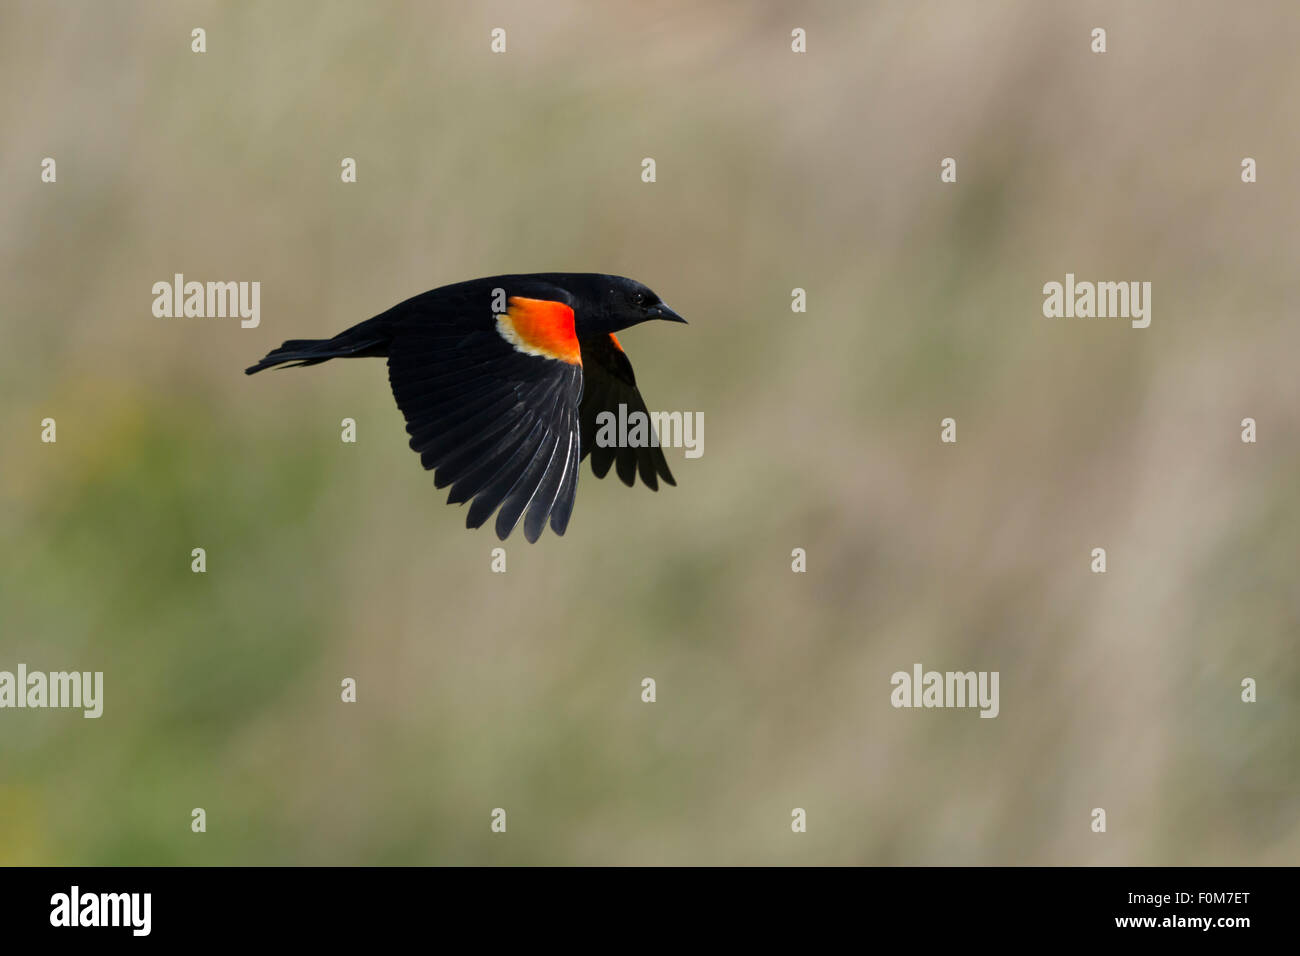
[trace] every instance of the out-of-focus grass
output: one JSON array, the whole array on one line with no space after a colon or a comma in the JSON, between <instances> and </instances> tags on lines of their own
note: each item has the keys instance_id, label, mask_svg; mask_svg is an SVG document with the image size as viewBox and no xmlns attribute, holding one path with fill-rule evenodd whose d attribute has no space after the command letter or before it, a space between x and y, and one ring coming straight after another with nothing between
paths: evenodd
<instances>
[{"instance_id":1,"label":"out-of-focus grass","mask_svg":"<svg viewBox=\"0 0 1300 956\"><path fill-rule=\"evenodd\" d=\"M1297 9L1257 3L1248 19L1219 4L824 3L794 15L778 4L413 6L407 7L6 5L0 20L4 76L0 264L0 668L104 670L106 712L0 711L0 863L1277 863L1295 860L1297 829L1297 448L1294 187ZM509 573L490 573L491 536L469 531L417 466L378 361L243 377L241 369L285 338L331 334L425 288L475 275L549 269L618 271L647 281L692 322L624 334L651 407L705 412L705 457L670 460L680 485L654 494L583 476L569 535L507 544ZM889 675L918 661L928 668L1001 671L1001 716L891 709ZM1041 317L1041 285L1064 276L1153 282L1153 326ZM198 280L261 280L263 324L152 318L150 285L178 271ZM1098 22L1109 27L1111 53L1094 57L1086 39ZM488 29L508 28L509 54L488 53ZM1260 183L1239 183L1241 156L1260 160ZM809 54L788 53L791 26L808 29ZM1244 416L1261 423L1258 446L1236 438ZM938 183L942 157L958 157L958 184ZM358 158L359 183L338 182L341 157ZM1109 574L1087 573L1095 546L1108 548ZM37 180L44 155L59 161L56 187ZM789 834L792 807L808 809L810 832ZM492 808L508 809L508 837L490 834ZM189 53L192 26L208 29L208 54ZM1238 702L1244 676L1259 679L1259 703ZM945 416L958 418L959 444L938 443ZM1092 807L1108 809L1108 834L1088 831ZM339 442L341 418L358 420L359 444ZM58 444L38 442L43 417L58 419ZM808 549L809 574L790 574L794 546ZM641 157L658 160L659 182L640 183ZM808 289L809 313L789 312L793 287ZM339 702L342 677L358 679L358 703ZM658 703L639 702L643 677L658 680ZM190 833L190 809L202 806L209 832ZM202 546L209 571L190 573L190 549Z\"/></svg>"}]
</instances>

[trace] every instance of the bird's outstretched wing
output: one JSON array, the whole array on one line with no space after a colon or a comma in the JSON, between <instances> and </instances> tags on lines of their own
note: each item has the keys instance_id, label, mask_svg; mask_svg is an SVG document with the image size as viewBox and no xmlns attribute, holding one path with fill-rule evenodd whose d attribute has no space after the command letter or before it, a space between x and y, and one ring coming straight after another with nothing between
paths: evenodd
<instances>
[{"instance_id":1,"label":"bird's outstretched wing","mask_svg":"<svg viewBox=\"0 0 1300 956\"><path fill-rule=\"evenodd\" d=\"M396 318L388 361L389 379L396 401L406 420L411 448L419 453L425 469L435 470L435 486L450 487L448 503L471 502L466 526L477 529L499 508L494 528L499 538L506 539L523 515L526 540L536 541L548 521L556 534L564 534L573 509L581 447L577 407L583 386L583 369L570 306L558 301L513 297L506 312L493 316L484 298L458 307L444 304L435 313Z\"/></svg>"},{"instance_id":2,"label":"bird's outstretched wing","mask_svg":"<svg viewBox=\"0 0 1300 956\"><path fill-rule=\"evenodd\" d=\"M602 412L609 412L618 417L620 404L625 405L627 415L637 412L648 414L646 404L637 387L632 366L616 337L610 334L582 340L581 347L585 385L579 411L582 457L591 454L592 470L596 477L603 478L613 464L624 485L633 486L638 471L643 484L657 491L659 478L671 486L676 484L656 439L653 444L640 447L602 447L597 444L597 416Z\"/></svg>"}]
</instances>

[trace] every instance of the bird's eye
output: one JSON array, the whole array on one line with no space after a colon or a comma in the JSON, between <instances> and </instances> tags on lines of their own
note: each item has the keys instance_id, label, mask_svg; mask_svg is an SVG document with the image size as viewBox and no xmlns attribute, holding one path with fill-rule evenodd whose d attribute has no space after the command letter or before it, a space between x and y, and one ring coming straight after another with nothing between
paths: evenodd
<instances>
[{"instance_id":1,"label":"bird's eye","mask_svg":"<svg viewBox=\"0 0 1300 956\"><path fill-rule=\"evenodd\" d=\"M633 303L639 306L645 303L645 295L639 292L634 294L633 299Z\"/></svg>"}]
</instances>

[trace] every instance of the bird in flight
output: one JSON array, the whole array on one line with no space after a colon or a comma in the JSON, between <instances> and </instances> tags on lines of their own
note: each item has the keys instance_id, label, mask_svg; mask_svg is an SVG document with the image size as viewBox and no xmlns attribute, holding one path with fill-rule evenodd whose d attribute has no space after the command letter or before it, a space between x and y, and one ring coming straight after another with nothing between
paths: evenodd
<instances>
[{"instance_id":1,"label":"bird in flight","mask_svg":"<svg viewBox=\"0 0 1300 956\"><path fill-rule=\"evenodd\" d=\"M495 533L504 541L524 516L524 537L534 543L548 522L556 534L564 535L573 509L580 461L591 454L593 474L602 479L613 465L623 483L633 486L638 472L644 485L657 491L659 480L676 485L657 440L641 447L596 445L597 416L604 412L648 413L630 363L614 333L649 320L685 321L647 287L629 278L593 273L545 273L488 277L449 285L418 295L329 339L288 340L245 372L250 375L267 368L314 365L335 358L386 357L391 389L405 420L411 444L439 488L450 486L448 503L470 503L466 527L479 528L496 511Z\"/></svg>"}]
</instances>

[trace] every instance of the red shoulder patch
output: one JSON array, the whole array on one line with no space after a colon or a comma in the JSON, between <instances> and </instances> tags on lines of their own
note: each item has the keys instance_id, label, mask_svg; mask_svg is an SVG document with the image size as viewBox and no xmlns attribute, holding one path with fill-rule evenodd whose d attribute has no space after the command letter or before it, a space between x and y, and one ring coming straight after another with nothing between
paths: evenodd
<instances>
[{"instance_id":1,"label":"red shoulder patch","mask_svg":"<svg viewBox=\"0 0 1300 956\"><path fill-rule=\"evenodd\" d=\"M502 337L521 352L581 366L581 353L575 329L573 309L561 302L510 296L507 311L497 316L497 328Z\"/></svg>"}]
</instances>

